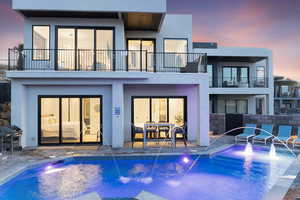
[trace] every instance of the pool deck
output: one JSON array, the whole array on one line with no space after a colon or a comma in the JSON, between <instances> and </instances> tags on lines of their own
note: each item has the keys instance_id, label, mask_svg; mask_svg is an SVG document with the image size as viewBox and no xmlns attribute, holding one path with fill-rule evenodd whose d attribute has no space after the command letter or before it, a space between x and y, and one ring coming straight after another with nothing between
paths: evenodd
<instances>
[{"instance_id":1,"label":"pool deck","mask_svg":"<svg viewBox=\"0 0 300 200\"><path fill-rule=\"evenodd\" d=\"M194 154L210 155L234 144L234 137L230 136L219 137L217 136L211 136L211 143L209 147L202 147L198 146L193 143L189 143L187 148L182 143L176 148L172 148L166 144L159 144L163 147L153 147L157 144L150 145L150 147L144 148L140 145L135 145L135 148L131 148L131 144L125 144L126 147L121 149L112 149L106 146L48 146L31 149L25 149L21 152L15 152L12 154L6 154L0 155L0 185L27 169L38 164L49 162L75 156L109 156L113 155L120 156L130 156L153 155L173 155L185 153ZM300 156L298 156L285 173L270 190L267 194L264 200L278 200L282 199L287 200L295 200L296 197L300 197Z\"/></svg>"}]
</instances>

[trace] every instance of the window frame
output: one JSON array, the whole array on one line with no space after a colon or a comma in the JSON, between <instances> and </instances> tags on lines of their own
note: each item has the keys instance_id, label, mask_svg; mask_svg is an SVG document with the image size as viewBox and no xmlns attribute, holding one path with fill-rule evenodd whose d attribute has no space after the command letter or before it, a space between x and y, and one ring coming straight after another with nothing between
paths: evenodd
<instances>
[{"instance_id":1,"label":"window frame","mask_svg":"<svg viewBox=\"0 0 300 200\"><path fill-rule=\"evenodd\" d=\"M189 38L163 38L163 56L164 54L163 59L163 67L166 68L176 68L180 69L184 67L178 67L174 66L176 67L170 66L166 66L166 58L165 60L166 53L181 53L179 52L166 52L165 50L166 46L165 44L166 40L185 40L187 42L186 49L186 58L188 63L188 58L189 46L188 41L189 43Z\"/></svg>"},{"instance_id":2,"label":"window frame","mask_svg":"<svg viewBox=\"0 0 300 200\"><path fill-rule=\"evenodd\" d=\"M97 30L111 30L113 33L113 48L111 51L115 52L116 50L116 31L114 26L82 26L62 25L56 25L55 28L55 48L57 52L58 48L58 33L59 29L74 29L75 36L74 37L74 46L75 62L74 71L77 71L78 69L78 62L77 57L78 47L77 49L78 43L78 29L92 29L94 33L94 51L97 50L97 33L96 35ZM57 71L58 69L58 63L57 65L58 59L58 52L55 53L55 65ZM113 66L112 70L115 71L116 64L115 63L115 58L113 61ZM94 66L95 68L95 63Z\"/></svg>"},{"instance_id":3,"label":"window frame","mask_svg":"<svg viewBox=\"0 0 300 200\"><path fill-rule=\"evenodd\" d=\"M31 28L32 35L31 33L32 37L31 43L32 48L31 57L32 61L50 61L50 56L51 58L50 54L51 40L51 25L45 25L36 24L32 25L32 30ZM49 49L48 47L49 53L48 58L46 59L35 59L34 56L34 51L37 51L34 48L34 27L48 27L48 36L49 40L48 43ZM38 48L37 50L39 50Z\"/></svg>"}]
</instances>

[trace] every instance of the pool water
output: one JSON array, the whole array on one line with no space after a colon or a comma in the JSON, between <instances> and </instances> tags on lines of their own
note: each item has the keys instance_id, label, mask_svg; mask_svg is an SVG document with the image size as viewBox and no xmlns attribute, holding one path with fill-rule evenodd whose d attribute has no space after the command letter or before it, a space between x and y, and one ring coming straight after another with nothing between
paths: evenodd
<instances>
[{"instance_id":1,"label":"pool water","mask_svg":"<svg viewBox=\"0 0 300 200\"><path fill-rule=\"evenodd\" d=\"M241 145L236 145L217 153L210 157L206 156L200 157L194 166L193 163L197 156L181 155L183 156L159 156L155 163L155 157L138 156L124 157L117 157L115 160L110 157L75 157L58 162L49 164L44 164L34 168L26 170L6 183L0 186L0 199L11 200L54 200L71 199L86 193L97 192L102 198L133 197L143 190L144 190L171 200L261 200L271 186L276 182L278 177L282 175L294 159L289 153L277 153L277 159L271 159L266 148L254 146L253 151L253 155L244 155L245 146Z\"/></svg>"}]
</instances>

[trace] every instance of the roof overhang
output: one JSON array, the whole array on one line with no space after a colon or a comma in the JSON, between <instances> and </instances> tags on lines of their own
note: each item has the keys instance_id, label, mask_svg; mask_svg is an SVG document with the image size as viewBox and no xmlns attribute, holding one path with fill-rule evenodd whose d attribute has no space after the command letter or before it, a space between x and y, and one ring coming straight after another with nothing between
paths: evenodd
<instances>
[{"instance_id":1,"label":"roof overhang","mask_svg":"<svg viewBox=\"0 0 300 200\"><path fill-rule=\"evenodd\" d=\"M208 56L207 59L208 59L208 63L223 62L238 62L255 63L265 59L265 57L257 57L251 56L253 57L247 56L249 57L243 56Z\"/></svg>"},{"instance_id":2,"label":"roof overhang","mask_svg":"<svg viewBox=\"0 0 300 200\"><path fill-rule=\"evenodd\" d=\"M12 8L27 17L55 17L78 18L123 18L126 30L139 30L158 31L166 13L166 0L108 0L89 0L89 2L78 0L40 0L13 0L12 4Z\"/></svg>"}]
</instances>

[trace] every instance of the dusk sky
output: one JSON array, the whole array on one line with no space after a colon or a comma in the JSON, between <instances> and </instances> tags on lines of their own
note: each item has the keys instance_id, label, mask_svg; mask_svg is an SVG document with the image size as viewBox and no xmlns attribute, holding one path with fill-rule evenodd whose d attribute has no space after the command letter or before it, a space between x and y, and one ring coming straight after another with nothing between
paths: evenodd
<instances>
[{"instance_id":1,"label":"dusk sky","mask_svg":"<svg viewBox=\"0 0 300 200\"><path fill-rule=\"evenodd\" d=\"M274 74L277 75L287 76L293 79L300 80L300 0L168 0L168 13L189 13L193 14L193 37L194 41L211 42L216 42L221 46L237 46L260 47L268 48L272 50L274 55ZM21 16L10 9L11 0L0 0L0 58L7 58L7 49L12 47L22 42L23 38L22 32L23 28L23 21Z\"/></svg>"}]
</instances>

